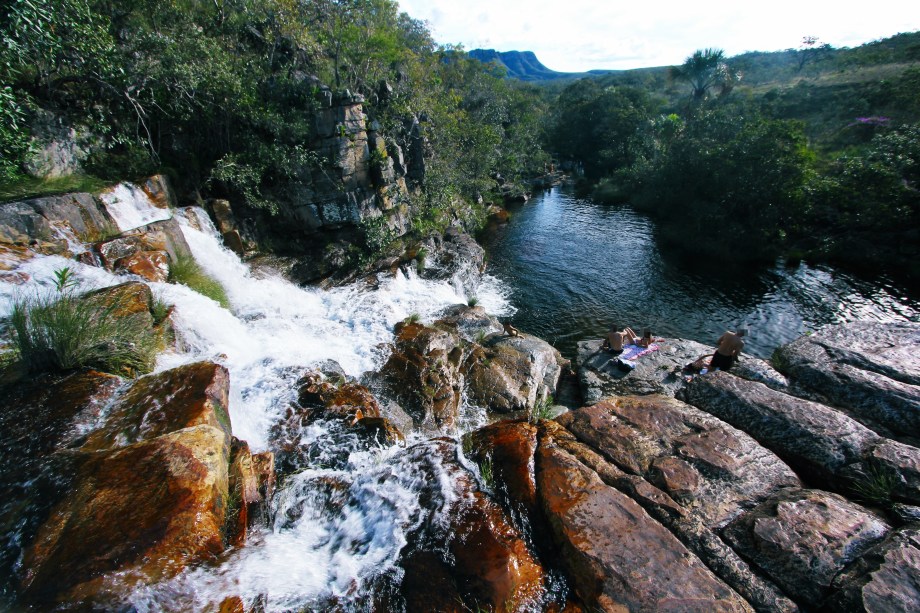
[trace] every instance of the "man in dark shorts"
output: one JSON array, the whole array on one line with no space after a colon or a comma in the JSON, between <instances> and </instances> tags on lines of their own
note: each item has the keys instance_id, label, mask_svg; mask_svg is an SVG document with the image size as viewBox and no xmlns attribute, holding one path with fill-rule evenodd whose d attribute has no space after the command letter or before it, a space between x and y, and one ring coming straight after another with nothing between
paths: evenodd
<instances>
[{"instance_id":1,"label":"man in dark shorts","mask_svg":"<svg viewBox=\"0 0 920 613\"><path fill-rule=\"evenodd\" d=\"M734 364L744 346L743 338L746 334L746 329L740 327L737 332L727 331L718 339L717 343L718 347L711 359L709 369L711 371L716 369L727 370Z\"/></svg>"},{"instance_id":2,"label":"man in dark shorts","mask_svg":"<svg viewBox=\"0 0 920 613\"><path fill-rule=\"evenodd\" d=\"M603 349L615 355L622 353L624 346L634 342L638 338L631 328L627 327L620 331L619 326L615 324L611 326L602 346Z\"/></svg>"}]
</instances>

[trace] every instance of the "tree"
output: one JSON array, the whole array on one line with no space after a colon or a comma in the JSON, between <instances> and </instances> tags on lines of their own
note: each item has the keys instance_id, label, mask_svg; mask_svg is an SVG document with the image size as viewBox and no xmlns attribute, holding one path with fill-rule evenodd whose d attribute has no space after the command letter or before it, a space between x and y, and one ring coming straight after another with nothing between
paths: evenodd
<instances>
[{"instance_id":1,"label":"tree","mask_svg":"<svg viewBox=\"0 0 920 613\"><path fill-rule=\"evenodd\" d=\"M819 38L816 36L804 36L801 45L795 52L797 64L796 72L801 72L806 64L816 61L827 54L832 48L830 44L825 43L819 44Z\"/></svg>"},{"instance_id":2,"label":"tree","mask_svg":"<svg viewBox=\"0 0 920 613\"><path fill-rule=\"evenodd\" d=\"M720 95L727 95L741 77L740 73L729 67L725 61L724 51L715 47L696 51L679 67L673 67L670 73L672 79L685 81L691 85L691 98L695 101L701 101L705 99L710 89L718 85L720 89Z\"/></svg>"}]
</instances>

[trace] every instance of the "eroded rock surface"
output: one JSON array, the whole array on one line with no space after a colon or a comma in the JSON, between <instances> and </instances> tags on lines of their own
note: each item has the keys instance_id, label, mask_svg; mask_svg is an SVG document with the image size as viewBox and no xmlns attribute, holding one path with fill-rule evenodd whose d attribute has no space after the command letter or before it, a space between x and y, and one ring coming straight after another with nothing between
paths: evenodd
<instances>
[{"instance_id":1,"label":"eroded rock surface","mask_svg":"<svg viewBox=\"0 0 920 613\"><path fill-rule=\"evenodd\" d=\"M621 372L616 365L617 357L601 349L602 339L579 341L577 359L579 380L585 404L592 404L607 396L626 395L660 394L674 396L685 384L685 376L689 374L685 367L701 358L708 358L714 352L714 347L683 339L669 339L656 343L658 349L635 360L636 368L629 372ZM741 359L730 371L734 374L749 380L761 382L775 389L786 389L787 379L763 360L743 355Z\"/></svg>"},{"instance_id":2,"label":"eroded rock surface","mask_svg":"<svg viewBox=\"0 0 920 613\"><path fill-rule=\"evenodd\" d=\"M775 357L783 372L799 384L820 393L832 404L846 409L870 427L877 424L897 434L912 437L915 442L920 436L920 323L902 322L896 323L855 322L844 325L831 326L811 335L805 336L777 350Z\"/></svg>"}]
</instances>

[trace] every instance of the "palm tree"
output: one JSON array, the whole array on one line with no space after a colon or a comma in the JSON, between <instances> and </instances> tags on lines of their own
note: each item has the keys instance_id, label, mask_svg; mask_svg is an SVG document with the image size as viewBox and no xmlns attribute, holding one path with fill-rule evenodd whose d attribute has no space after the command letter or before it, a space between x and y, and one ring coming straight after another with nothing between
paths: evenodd
<instances>
[{"instance_id":1,"label":"palm tree","mask_svg":"<svg viewBox=\"0 0 920 613\"><path fill-rule=\"evenodd\" d=\"M727 94L740 78L740 73L731 69L725 62L724 51L715 47L696 51L679 67L671 67L671 78L687 81L692 87L691 96L693 100L700 101L705 98L710 88L719 84L721 89L720 95Z\"/></svg>"}]
</instances>

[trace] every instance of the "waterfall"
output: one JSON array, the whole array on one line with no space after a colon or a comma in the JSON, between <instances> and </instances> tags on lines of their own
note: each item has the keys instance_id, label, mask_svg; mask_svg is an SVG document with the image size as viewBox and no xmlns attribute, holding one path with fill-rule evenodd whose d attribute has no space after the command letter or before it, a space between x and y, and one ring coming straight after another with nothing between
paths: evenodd
<instances>
[{"instance_id":1,"label":"waterfall","mask_svg":"<svg viewBox=\"0 0 920 613\"><path fill-rule=\"evenodd\" d=\"M249 443L254 452L269 449L269 431L296 397L296 382L307 367L332 358L352 377L379 367L388 356L384 345L392 340L392 326L414 313L431 322L446 306L467 302L460 283L422 280L412 272L382 278L374 289L361 284L326 290L298 287L277 275L254 273L234 253L223 247L211 222L200 208L175 216L198 264L225 287L231 307L230 311L183 285L150 283L155 295L176 307L173 316L181 347L158 356L157 371L208 358L229 368L231 384L230 414L234 434ZM263 597L267 611L298 609L335 599L342 604L362 593L367 582L393 570L409 531L421 521L438 521L419 503L421 489L436 487L445 501L452 495L449 477L437 468L437 458L430 459L429 474L441 475L432 485L413 468L413 450L396 447L366 451L348 450L325 430L330 425L319 421L303 433L303 444L330 445L329 453L345 454L344 468L310 468L287 478L274 497L271 512L275 524L263 530L255 530L246 546L230 553L220 566L195 568L162 585L145 587L135 593L133 605L140 611L186 610L193 601L199 611L224 596L238 594L248 603ZM54 271L67 265L86 288L111 286L128 278L57 256L36 256L16 268L32 279L25 288L0 281L0 314L8 313L11 299L25 291L53 291ZM156 208L138 188L119 186L103 199L121 229L161 218L163 210ZM503 285L487 274L477 291L479 304L499 316L511 312ZM347 504L332 509L324 492L329 482L337 483ZM462 424L481 423L481 411L465 406Z\"/></svg>"},{"instance_id":2,"label":"waterfall","mask_svg":"<svg viewBox=\"0 0 920 613\"><path fill-rule=\"evenodd\" d=\"M119 230L123 232L143 226L153 222L169 219L172 215L170 209L157 207L146 193L138 186L128 183L121 183L101 194L100 198L104 203L110 215L114 219Z\"/></svg>"}]
</instances>

